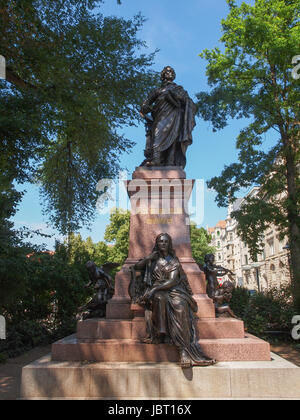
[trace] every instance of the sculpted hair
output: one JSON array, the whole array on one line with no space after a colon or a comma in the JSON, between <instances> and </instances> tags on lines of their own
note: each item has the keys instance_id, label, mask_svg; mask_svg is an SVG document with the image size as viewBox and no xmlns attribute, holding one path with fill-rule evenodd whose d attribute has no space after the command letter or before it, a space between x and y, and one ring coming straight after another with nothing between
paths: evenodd
<instances>
[{"instance_id":1,"label":"sculpted hair","mask_svg":"<svg viewBox=\"0 0 300 420\"><path fill-rule=\"evenodd\" d=\"M176 257L176 254L174 248L173 250L172 239L167 233L160 233L156 238L156 240L155 245L152 252L158 251L158 242L160 239L160 238L164 236L168 238L169 242L169 246L168 251L171 256Z\"/></svg>"},{"instance_id":2,"label":"sculpted hair","mask_svg":"<svg viewBox=\"0 0 300 420\"><path fill-rule=\"evenodd\" d=\"M204 262L206 263L210 261L209 260L211 259L212 256L214 260L214 254L206 254L204 258Z\"/></svg>"},{"instance_id":3,"label":"sculpted hair","mask_svg":"<svg viewBox=\"0 0 300 420\"><path fill-rule=\"evenodd\" d=\"M170 66L166 66L162 71L160 76L161 80L164 80L164 77L167 70L171 70L171 71L173 75L173 80L175 80L176 76L175 70Z\"/></svg>"}]
</instances>

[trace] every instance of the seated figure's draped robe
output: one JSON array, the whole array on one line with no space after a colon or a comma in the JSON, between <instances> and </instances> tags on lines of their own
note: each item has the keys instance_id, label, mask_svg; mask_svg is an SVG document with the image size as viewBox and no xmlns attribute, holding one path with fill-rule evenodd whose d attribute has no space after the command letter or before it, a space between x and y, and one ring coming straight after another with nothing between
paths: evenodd
<instances>
[{"instance_id":1,"label":"seated figure's draped robe","mask_svg":"<svg viewBox=\"0 0 300 420\"><path fill-rule=\"evenodd\" d=\"M197 312L197 304L193 297L189 284L177 257L170 257L172 258L168 261L162 257L147 267L145 275L145 280L148 284L151 283L153 287L163 284L169 279L171 275L176 277L176 285L167 290L162 290L155 292L152 304L152 331L153 337L163 333L170 337L173 343L181 350L185 350L194 362L200 361L205 357L197 340L196 334L193 321L194 317L194 312Z\"/></svg>"}]
</instances>

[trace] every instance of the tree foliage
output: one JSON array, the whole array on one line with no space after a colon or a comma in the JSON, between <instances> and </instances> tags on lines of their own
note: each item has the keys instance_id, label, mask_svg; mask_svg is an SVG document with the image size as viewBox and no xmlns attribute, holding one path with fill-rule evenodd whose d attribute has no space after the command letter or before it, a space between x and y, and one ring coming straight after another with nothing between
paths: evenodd
<instances>
[{"instance_id":1,"label":"tree foliage","mask_svg":"<svg viewBox=\"0 0 300 420\"><path fill-rule=\"evenodd\" d=\"M6 81L0 80L0 165L10 178L18 182L30 181L39 183L45 211L54 227L65 235L92 221L97 198L96 185L101 178L112 178L117 174L120 154L131 149L133 143L119 134L118 129L127 124L134 124L138 114L136 110L148 90L153 86L156 76L150 69L154 55L139 52L146 45L137 37L144 20L140 15L128 20L115 17L106 17L100 14L102 0L36 0L8 1L0 0L0 25L2 34L0 52L6 59Z\"/></svg>"},{"instance_id":2,"label":"tree foliage","mask_svg":"<svg viewBox=\"0 0 300 420\"><path fill-rule=\"evenodd\" d=\"M203 92L198 94L198 113L206 120L212 121L215 131L224 128L230 118L247 118L250 122L240 133L237 139L237 147L239 151L239 161L225 167L221 175L210 180L207 185L217 191L217 203L221 206L226 206L229 201L234 201L237 192L242 188L248 188L254 185L260 185L259 195L248 199L239 211L233 214L239 224L239 231L243 240L249 244L254 258L259 250L260 237L266 227L273 223L280 228L281 233L289 236L295 302L300 308L300 178L299 174L300 160L300 82L292 77L292 58L299 54L300 36L300 0L256 0L254 5L243 2L239 7L235 0L227 0L230 10L227 18L222 21L223 34L221 41L224 45L224 49L206 50L200 55L208 61L207 70L208 82L212 89L209 93ZM276 138L273 145L267 151L263 141L270 130Z\"/></svg>"},{"instance_id":3,"label":"tree foliage","mask_svg":"<svg viewBox=\"0 0 300 420\"><path fill-rule=\"evenodd\" d=\"M206 254L215 253L216 249L210 245L209 245L211 241L211 237L203 227L199 228L194 224L191 224L190 229L191 241L192 255L196 262L203 265L204 263L204 258Z\"/></svg>"},{"instance_id":4,"label":"tree foliage","mask_svg":"<svg viewBox=\"0 0 300 420\"><path fill-rule=\"evenodd\" d=\"M122 264L128 256L129 240L130 218L130 212L120 209L115 209L111 212L110 219L110 224L106 227L104 239L113 246L111 248L109 252L110 257L112 262L114 262Z\"/></svg>"}]
</instances>

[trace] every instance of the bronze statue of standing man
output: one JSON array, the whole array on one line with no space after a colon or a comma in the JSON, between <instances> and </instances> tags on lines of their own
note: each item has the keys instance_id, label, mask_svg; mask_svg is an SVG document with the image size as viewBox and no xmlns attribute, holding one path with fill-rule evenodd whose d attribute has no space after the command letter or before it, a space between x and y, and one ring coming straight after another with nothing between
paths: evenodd
<instances>
[{"instance_id":1,"label":"bronze statue of standing man","mask_svg":"<svg viewBox=\"0 0 300 420\"><path fill-rule=\"evenodd\" d=\"M152 91L141 107L140 113L146 120L147 136L145 154L146 159L142 165L149 166L175 166L185 168L186 164L186 151L188 146L192 144L192 132L196 124L195 120L196 106L185 90L174 82L176 75L172 67L166 66L161 73L162 86Z\"/></svg>"}]
</instances>

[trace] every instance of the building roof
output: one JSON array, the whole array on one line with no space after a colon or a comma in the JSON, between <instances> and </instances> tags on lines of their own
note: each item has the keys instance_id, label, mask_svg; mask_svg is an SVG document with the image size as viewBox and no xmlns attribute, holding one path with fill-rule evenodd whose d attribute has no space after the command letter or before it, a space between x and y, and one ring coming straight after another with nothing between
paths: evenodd
<instances>
[{"instance_id":1,"label":"building roof","mask_svg":"<svg viewBox=\"0 0 300 420\"><path fill-rule=\"evenodd\" d=\"M218 222L216 226L218 228L225 229L226 227L226 221L222 220Z\"/></svg>"},{"instance_id":2,"label":"building roof","mask_svg":"<svg viewBox=\"0 0 300 420\"><path fill-rule=\"evenodd\" d=\"M214 232L217 228L225 229L226 227L226 221L222 220L218 222L215 227L209 227L207 228L207 232L210 234Z\"/></svg>"}]
</instances>

